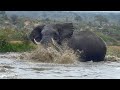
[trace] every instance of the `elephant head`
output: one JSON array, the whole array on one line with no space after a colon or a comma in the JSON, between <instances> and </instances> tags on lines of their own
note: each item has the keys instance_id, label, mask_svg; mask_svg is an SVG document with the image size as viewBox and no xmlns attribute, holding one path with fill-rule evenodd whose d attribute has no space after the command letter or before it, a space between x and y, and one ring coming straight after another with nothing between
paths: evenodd
<instances>
[{"instance_id":1,"label":"elephant head","mask_svg":"<svg viewBox=\"0 0 120 90\"><path fill-rule=\"evenodd\" d=\"M40 42L42 38L42 36L41 32L43 28L45 25L42 25L35 27L31 33L30 33L29 37L31 41L35 44L37 43L33 40L37 40L35 41Z\"/></svg>"},{"instance_id":2,"label":"elephant head","mask_svg":"<svg viewBox=\"0 0 120 90\"><path fill-rule=\"evenodd\" d=\"M73 24L71 23L64 23L62 24L52 24L40 26L36 27L31 33L30 38L32 35L32 39L31 39L35 44L42 43L40 44L45 44L45 45L54 41L55 41L59 44L61 44L64 39L70 38L73 34L74 28L73 29Z\"/></svg>"}]
</instances>

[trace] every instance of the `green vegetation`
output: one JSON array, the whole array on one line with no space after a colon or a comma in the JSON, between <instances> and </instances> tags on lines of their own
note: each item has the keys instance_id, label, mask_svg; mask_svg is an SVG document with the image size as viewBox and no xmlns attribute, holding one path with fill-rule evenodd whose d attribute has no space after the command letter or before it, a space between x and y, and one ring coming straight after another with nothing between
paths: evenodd
<instances>
[{"instance_id":1,"label":"green vegetation","mask_svg":"<svg viewBox=\"0 0 120 90\"><path fill-rule=\"evenodd\" d=\"M35 48L35 47L30 44L25 42L21 43L10 43L4 40L0 40L0 52L4 53L5 52L24 52L29 51Z\"/></svg>"},{"instance_id":2,"label":"green vegetation","mask_svg":"<svg viewBox=\"0 0 120 90\"><path fill-rule=\"evenodd\" d=\"M108 48L107 55L119 57L120 59L120 46L109 46Z\"/></svg>"},{"instance_id":3,"label":"green vegetation","mask_svg":"<svg viewBox=\"0 0 120 90\"><path fill-rule=\"evenodd\" d=\"M8 29L3 29L1 30L0 31L0 39L3 39L4 41L4 39L8 41L12 40L16 40L14 41L19 40L27 40L28 39L27 34L27 32L22 30L18 31L20 30Z\"/></svg>"},{"instance_id":4,"label":"green vegetation","mask_svg":"<svg viewBox=\"0 0 120 90\"><path fill-rule=\"evenodd\" d=\"M34 45L32 45L30 41L29 41L25 32L26 31L19 31L15 30L3 29L5 30L0 30L0 52L23 52L28 51L34 49ZM19 43L20 40L21 43Z\"/></svg>"},{"instance_id":5,"label":"green vegetation","mask_svg":"<svg viewBox=\"0 0 120 90\"><path fill-rule=\"evenodd\" d=\"M107 61L119 61L120 59L120 46L108 46L106 58Z\"/></svg>"},{"instance_id":6,"label":"green vegetation","mask_svg":"<svg viewBox=\"0 0 120 90\"><path fill-rule=\"evenodd\" d=\"M103 39L106 43L106 44L110 46L111 45L119 46L120 45L120 41L119 43L115 38L111 37L108 35L106 35L100 32L94 32Z\"/></svg>"}]
</instances>

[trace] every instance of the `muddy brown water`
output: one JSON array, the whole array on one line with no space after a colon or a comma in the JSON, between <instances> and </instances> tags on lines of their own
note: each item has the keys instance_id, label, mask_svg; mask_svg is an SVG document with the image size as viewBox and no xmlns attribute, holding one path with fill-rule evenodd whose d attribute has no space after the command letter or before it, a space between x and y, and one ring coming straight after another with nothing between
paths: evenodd
<instances>
[{"instance_id":1,"label":"muddy brown water","mask_svg":"<svg viewBox=\"0 0 120 90\"><path fill-rule=\"evenodd\" d=\"M16 59L14 56L14 55L18 55L14 53L15 54L0 54L0 79L120 79L120 62L109 62L111 61L103 62L81 62L74 64L60 64L46 63L42 63L36 62L25 60ZM10 58L11 55L14 58Z\"/></svg>"}]
</instances>

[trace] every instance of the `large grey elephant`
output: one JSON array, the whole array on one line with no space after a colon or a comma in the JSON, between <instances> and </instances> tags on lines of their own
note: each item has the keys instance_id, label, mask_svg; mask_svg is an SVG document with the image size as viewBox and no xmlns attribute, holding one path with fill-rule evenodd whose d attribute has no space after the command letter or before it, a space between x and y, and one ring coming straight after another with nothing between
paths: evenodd
<instances>
[{"instance_id":1,"label":"large grey elephant","mask_svg":"<svg viewBox=\"0 0 120 90\"><path fill-rule=\"evenodd\" d=\"M34 28L30 35L30 39L36 44L40 42L41 44L45 45L49 43L52 43L53 40L60 45L62 45L63 41L67 40L67 45L71 48L76 51L77 50L81 51L80 57L83 58L80 60L87 61L91 61L91 60L95 62L102 61L104 60L106 53L107 50L105 42L99 37L94 33L90 31L80 31L78 32L74 30L74 27L72 23L65 23L61 24L51 24L38 26Z\"/></svg>"}]
</instances>

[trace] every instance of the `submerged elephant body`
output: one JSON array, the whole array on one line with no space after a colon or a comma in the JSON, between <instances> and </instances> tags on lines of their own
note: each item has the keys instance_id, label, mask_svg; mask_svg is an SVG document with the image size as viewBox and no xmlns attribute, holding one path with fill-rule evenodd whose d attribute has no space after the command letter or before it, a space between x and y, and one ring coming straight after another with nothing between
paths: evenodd
<instances>
[{"instance_id":1,"label":"submerged elephant body","mask_svg":"<svg viewBox=\"0 0 120 90\"><path fill-rule=\"evenodd\" d=\"M93 33L89 31L80 31L79 33L75 34L74 33L72 38L71 36L70 42L69 40L68 46L72 48L76 51L77 50L82 51L81 54L81 58L86 61L88 61L92 60L97 62L98 61L103 61L106 54L106 45L104 41L99 37Z\"/></svg>"},{"instance_id":2,"label":"submerged elephant body","mask_svg":"<svg viewBox=\"0 0 120 90\"><path fill-rule=\"evenodd\" d=\"M105 43L102 39L92 32L90 31L82 31L76 32L75 33L74 28L72 23L65 23L63 24L56 24L42 25L37 27L32 31L30 35L30 39L36 44L37 42L41 42L40 43L45 45L52 42L52 40L53 40L59 44L60 45L62 45L63 41L66 40L67 40L67 45L71 48L76 51L79 50L81 52L80 56L83 60L84 61L91 61L91 60L96 62L99 61L103 61L105 57L107 48L106 49L106 45Z\"/></svg>"}]
</instances>

